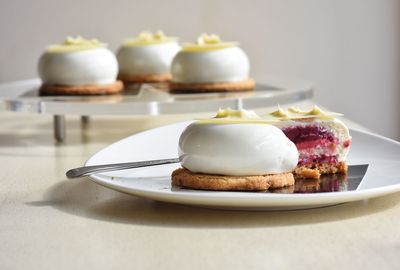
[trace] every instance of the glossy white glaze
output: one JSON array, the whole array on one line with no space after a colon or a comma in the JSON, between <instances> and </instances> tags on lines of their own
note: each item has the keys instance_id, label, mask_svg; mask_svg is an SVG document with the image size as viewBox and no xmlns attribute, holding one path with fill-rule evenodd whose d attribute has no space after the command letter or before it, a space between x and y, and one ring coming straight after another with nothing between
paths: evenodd
<instances>
[{"instance_id":1,"label":"glossy white glaze","mask_svg":"<svg viewBox=\"0 0 400 270\"><path fill-rule=\"evenodd\" d=\"M117 57L119 65L119 71L121 74L138 75L163 74L166 74L170 73L171 62L180 49L180 47L177 42L169 42L165 43L140 46L121 46L117 53Z\"/></svg>"},{"instance_id":2,"label":"glossy white glaze","mask_svg":"<svg viewBox=\"0 0 400 270\"><path fill-rule=\"evenodd\" d=\"M180 137L179 144L179 154L182 166L193 172L212 174L233 175L257 175L288 172L292 171L296 167L298 160L298 152L295 145L286 137L280 129L274 126L266 124L205 124L192 123L184 131Z\"/></svg>"},{"instance_id":3,"label":"glossy white glaze","mask_svg":"<svg viewBox=\"0 0 400 270\"><path fill-rule=\"evenodd\" d=\"M42 82L47 84L68 85L73 86L78 85L107 84L115 82L118 71L118 64L115 56L108 48L95 48L97 49L84 50L60 53L45 52L40 58L38 66L38 72Z\"/></svg>"},{"instance_id":4,"label":"glossy white glaze","mask_svg":"<svg viewBox=\"0 0 400 270\"><path fill-rule=\"evenodd\" d=\"M185 83L198 83L221 82L234 82L248 79L250 70L249 60L245 52L240 47L230 47L227 48L201 52L190 52L182 51L177 54L173 60L171 70L173 81Z\"/></svg>"}]
</instances>

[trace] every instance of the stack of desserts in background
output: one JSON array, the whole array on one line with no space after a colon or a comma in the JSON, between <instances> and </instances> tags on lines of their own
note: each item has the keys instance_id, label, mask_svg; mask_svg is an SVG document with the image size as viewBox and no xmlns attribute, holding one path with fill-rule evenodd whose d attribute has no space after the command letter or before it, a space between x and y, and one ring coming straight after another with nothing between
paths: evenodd
<instances>
[{"instance_id":1,"label":"stack of desserts in background","mask_svg":"<svg viewBox=\"0 0 400 270\"><path fill-rule=\"evenodd\" d=\"M126 40L118 50L116 56L107 48L106 44L100 42L96 39L85 39L81 37L74 38L68 37L60 44L50 45L40 58L38 66L39 75L42 80L42 86L40 91L41 95L100 95L121 93L124 89L123 85L150 83L164 83L172 93L230 92L247 91L254 89L255 85L254 80L249 77L250 65L247 55L235 42L223 42L218 36L204 34L199 37L196 43L185 43L181 49L177 38L167 36L161 31L154 32L142 32L137 37Z\"/></svg>"}]
</instances>

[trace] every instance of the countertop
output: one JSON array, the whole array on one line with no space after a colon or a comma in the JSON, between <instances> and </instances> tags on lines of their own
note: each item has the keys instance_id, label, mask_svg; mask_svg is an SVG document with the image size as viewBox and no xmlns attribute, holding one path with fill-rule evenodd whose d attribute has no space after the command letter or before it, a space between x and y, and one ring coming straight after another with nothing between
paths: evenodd
<instances>
[{"instance_id":1,"label":"countertop","mask_svg":"<svg viewBox=\"0 0 400 270\"><path fill-rule=\"evenodd\" d=\"M127 195L100 186L87 179L67 180L64 172L70 168L80 166L94 153L110 143L140 131L185 119L189 116L167 116L159 118L111 117L95 117L86 128L81 128L79 117L69 117L67 121L68 130L66 143L54 143L52 129L52 116L9 113L1 112L0 120L0 269L231 269L400 269L400 193L369 200L310 210L265 212L243 212L212 210L157 202Z\"/></svg>"}]
</instances>

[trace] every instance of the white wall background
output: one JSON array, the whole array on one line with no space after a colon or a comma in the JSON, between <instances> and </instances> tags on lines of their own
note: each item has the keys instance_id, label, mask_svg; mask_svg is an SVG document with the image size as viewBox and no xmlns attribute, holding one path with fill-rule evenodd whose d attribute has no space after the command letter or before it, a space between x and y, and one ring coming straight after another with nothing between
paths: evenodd
<instances>
[{"instance_id":1,"label":"white wall background","mask_svg":"<svg viewBox=\"0 0 400 270\"><path fill-rule=\"evenodd\" d=\"M400 0L291 0L237 1L219 0L189 1L177 0L161 1L149 0L143 1L125 0L103 1L97 0L77 1L63 1L47 0L25 1L18 0L10 1L0 0L0 82L36 77L36 64L38 57L47 44L61 41L67 35L81 34L86 37L96 37L108 43L112 49L116 49L119 43L126 37L132 36L144 29L153 30L162 29L168 34L180 36L182 41L193 41L199 33L206 32L219 33L225 40L238 40L250 56L253 76L260 81L268 74L280 75L311 80L315 83L316 93L316 101L332 109L345 113L347 117L358 122L375 131L396 139L400 139L400 45Z\"/></svg>"}]
</instances>

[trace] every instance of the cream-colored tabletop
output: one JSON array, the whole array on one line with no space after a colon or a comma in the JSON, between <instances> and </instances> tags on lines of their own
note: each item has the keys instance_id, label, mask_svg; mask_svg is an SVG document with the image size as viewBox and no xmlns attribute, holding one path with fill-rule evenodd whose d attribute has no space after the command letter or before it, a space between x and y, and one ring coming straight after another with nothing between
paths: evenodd
<instances>
[{"instance_id":1,"label":"cream-colored tabletop","mask_svg":"<svg viewBox=\"0 0 400 270\"><path fill-rule=\"evenodd\" d=\"M78 117L69 117L67 123L67 141L62 144L54 143L52 131L52 117L1 112L0 120L0 269L262 269L400 269L400 193L375 199L310 210L269 212L241 212L212 210L162 203L131 196L107 189L92 182L87 178L76 180L67 180L64 173L67 169L82 165L87 158L105 146L117 140L143 130L185 119L189 116L152 118L116 117L97 117L92 119L88 127L82 129Z\"/></svg>"}]
</instances>

